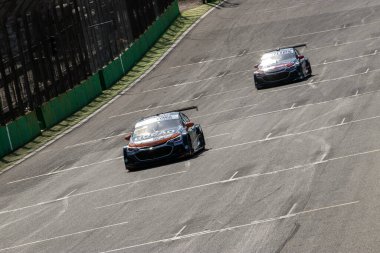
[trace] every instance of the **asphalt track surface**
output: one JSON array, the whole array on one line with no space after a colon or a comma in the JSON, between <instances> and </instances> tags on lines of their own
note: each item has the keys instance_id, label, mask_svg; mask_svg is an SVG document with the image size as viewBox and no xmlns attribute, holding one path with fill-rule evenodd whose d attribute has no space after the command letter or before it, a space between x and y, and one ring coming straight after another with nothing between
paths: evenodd
<instances>
[{"instance_id":1,"label":"asphalt track surface","mask_svg":"<svg viewBox=\"0 0 380 253\"><path fill-rule=\"evenodd\" d=\"M0 177L0 252L173 252L177 253L290 252L380 252L380 246L380 108L380 1L334 0L313 1L271 0L230 0L205 18L153 72L111 105L80 127ZM200 111L188 111L188 115L203 126L207 140L207 151L191 159L132 173L125 171L122 159L123 133L131 129L136 120L144 116L196 104ZM314 76L302 82L256 91L252 82L252 70L261 52L271 48L307 42L309 47L302 50L313 65Z\"/></svg>"}]
</instances>

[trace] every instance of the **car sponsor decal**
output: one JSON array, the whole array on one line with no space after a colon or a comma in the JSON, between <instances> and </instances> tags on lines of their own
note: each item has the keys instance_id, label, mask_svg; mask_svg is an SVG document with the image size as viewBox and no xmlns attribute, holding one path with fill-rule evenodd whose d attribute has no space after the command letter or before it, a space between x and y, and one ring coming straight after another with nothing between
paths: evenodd
<instances>
[{"instance_id":1,"label":"car sponsor decal","mask_svg":"<svg viewBox=\"0 0 380 253\"><path fill-rule=\"evenodd\" d=\"M138 136L134 137L133 140L135 142L140 142L149 140L150 141L154 141L166 138L167 137L174 134L175 133L179 131L176 129L166 129L168 130L159 131L146 135Z\"/></svg>"}]
</instances>

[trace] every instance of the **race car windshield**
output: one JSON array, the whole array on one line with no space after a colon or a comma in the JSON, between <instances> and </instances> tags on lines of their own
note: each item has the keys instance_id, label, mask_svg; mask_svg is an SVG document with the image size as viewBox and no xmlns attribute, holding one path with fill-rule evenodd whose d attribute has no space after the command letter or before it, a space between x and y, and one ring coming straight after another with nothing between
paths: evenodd
<instances>
[{"instance_id":1,"label":"race car windshield","mask_svg":"<svg viewBox=\"0 0 380 253\"><path fill-rule=\"evenodd\" d=\"M181 125L180 124L180 120L178 119L172 119L170 120L156 121L136 127L134 132L133 137L148 136L154 133L164 131L170 129L176 128Z\"/></svg>"},{"instance_id":2,"label":"race car windshield","mask_svg":"<svg viewBox=\"0 0 380 253\"><path fill-rule=\"evenodd\" d=\"M290 51L278 51L269 53L263 55L261 59L261 64L259 64L263 67L266 67L274 65L281 62L294 60L295 59L295 55L294 52Z\"/></svg>"}]
</instances>

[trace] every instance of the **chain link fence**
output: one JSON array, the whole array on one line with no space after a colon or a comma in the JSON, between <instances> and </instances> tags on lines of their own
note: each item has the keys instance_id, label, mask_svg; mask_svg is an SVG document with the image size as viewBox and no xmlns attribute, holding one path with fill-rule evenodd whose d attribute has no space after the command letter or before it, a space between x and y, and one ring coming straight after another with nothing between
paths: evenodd
<instances>
[{"instance_id":1,"label":"chain link fence","mask_svg":"<svg viewBox=\"0 0 380 253\"><path fill-rule=\"evenodd\" d=\"M132 44L165 10L174 0L14 0L0 0L0 54L1 58L0 67L0 123L3 124L35 108L75 86L111 61Z\"/></svg>"}]
</instances>

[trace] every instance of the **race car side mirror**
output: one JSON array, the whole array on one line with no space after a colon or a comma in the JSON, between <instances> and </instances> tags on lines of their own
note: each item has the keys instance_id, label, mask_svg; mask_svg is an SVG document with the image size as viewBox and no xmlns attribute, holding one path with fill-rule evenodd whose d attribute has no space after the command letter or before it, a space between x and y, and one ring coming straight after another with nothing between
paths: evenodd
<instances>
[{"instance_id":1,"label":"race car side mirror","mask_svg":"<svg viewBox=\"0 0 380 253\"><path fill-rule=\"evenodd\" d=\"M190 128L194 126L194 123L192 122L188 122L184 125L188 128Z\"/></svg>"},{"instance_id":2,"label":"race car side mirror","mask_svg":"<svg viewBox=\"0 0 380 253\"><path fill-rule=\"evenodd\" d=\"M304 56L303 55L299 55L298 58L298 59L302 60L300 59L304 59Z\"/></svg>"},{"instance_id":3,"label":"race car side mirror","mask_svg":"<svg viewBox=\"0 0 380 253\"><path fill-rule=\"evenodd\" d=\"M132 134L133 133L127 133L127 135L123 138L127 141L130 141Z\"/></svg>"},{"instance_id":4,"label":"race car side mirror","mask_svg":"<svg viewBox=\"0 0 380 253\"><path fill-rule=\"evenodd\" d=\"M259 65L260 64L256 64L255 66L254 64L254 68L258 69Z\"/></svg>"}]
</instances>

